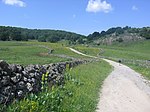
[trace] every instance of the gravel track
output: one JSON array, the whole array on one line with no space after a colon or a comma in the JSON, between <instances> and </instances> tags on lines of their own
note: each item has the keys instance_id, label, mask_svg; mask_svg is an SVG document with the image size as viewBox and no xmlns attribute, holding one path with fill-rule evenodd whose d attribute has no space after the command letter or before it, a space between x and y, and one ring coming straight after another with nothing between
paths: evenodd
<instances>
[{"instance_id":1,"label":"gravel track","mask_svg":"<svg viewBox=\"0 0 150 112\"><path fill-rule=\"evenodd\" d=\"M146 80L142 75L136 72L130 68L124 65L110 60L104 59L103 60L107 61L110 65L114 67L114 69L112 72L105 80L100 93L100 97L96 112L150 112L150 81ZM72 51L82 55L90 57L97 58L97 57L90 56L82 53L74 49L70 48L68 49L72 50Z\"/></svg>"},{"instance_id":2,"label":"gravel track","mask_svg":"<svg viewBox=\"0 0 150 112\"><path fill-rule=\"evenodd\" d=\"M148 81L141 76L142 75L138 73L126 66L109 60L103 59L112 65L114 68L114 69L110 75L105 79L100 95L100 100L98 104L96 112L150 112L150 88L149 81Z\"/></svg>"}]
</instances>

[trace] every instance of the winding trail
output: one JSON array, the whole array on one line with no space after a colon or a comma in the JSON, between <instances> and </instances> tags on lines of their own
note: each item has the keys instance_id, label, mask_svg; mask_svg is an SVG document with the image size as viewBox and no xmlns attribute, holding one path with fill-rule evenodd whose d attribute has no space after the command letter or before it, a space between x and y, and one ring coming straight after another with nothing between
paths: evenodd
<instances>
[{"instance_id":1,"label":"winding trail","mask_svg":"<svg viewBox=\"0 0 150 112\"><path fill-rule=\"evenodd\" d=\"M114 67L114 69L112 72L105 80L101 90L99 103L98 103L96 112L150 112L150 81L147 80L142 77L142 75L136 72L130 68L124 65L110 60L104 59L102 60L104 60ZM85 56L91 57L71 48L68 49L72 50L72 51ZM94 58L96 58L95 56Z\"/></svg>"},{"instance_id":2,"label":"winding trail","mask_svg":"<svg viewBox=\"0 0 150 112\"><path fill-rule=\"evenodd\" d=\"M72 48L69 48L70 50L78 54L88 57L94 58L98 58L98 57L87 55L76 50Z\"/></svg>"}]
</instances>

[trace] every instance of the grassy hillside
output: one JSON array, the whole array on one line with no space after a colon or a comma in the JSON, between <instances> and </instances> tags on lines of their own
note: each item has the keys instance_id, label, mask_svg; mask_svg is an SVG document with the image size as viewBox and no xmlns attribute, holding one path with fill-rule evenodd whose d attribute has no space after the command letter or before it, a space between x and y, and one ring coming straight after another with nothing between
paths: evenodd
<instances>
[{"instance_id":1,"label":"grassy hillside","mask_svg":"<svg viewBox=\"0 0 150 112\"><path fill-rule=\"evenodd\" d=\"M104 49L105 52L101 55L105 56L108 56L116 58L121 58L130 59L139 60L137 59L142 60L150 60L150 49L149 51L150 45L150 40L148 40L144 41L132 42L126 43L122 43L114 45L108 46L100 46L100 48Z\"/></svg>"},{"instance_id":2,"label":"grassy hillside","mask_svg":"<svg viewBox=\"0 0 150 112\"><path fill-rule=\"evenodd\" d=\"M59 55L64 55L76 58L84 58L84 57L79 55L72 52L64 46L62 46L62 44L53 43L39 42L33 41L27 42L9 41L0 41L0 60L5 60L10 63L23 64L23 65L34 64L46 64L56 62L65 61L70 60L70 59L63 57L64 58L59 57ZM52 54L47 54L49 53L49 49L53 49L54 50ZM54 56L53 54L57 54L58 56Z\"/></svg>"},{"instance_id":3,"label":"grassy hillside","mask_svg":"<svg viewBox=\"0 0 150 112\"><path fill-rule=\"evenodd\" d=\"M68 40L70 44L71 43L84 43L86 36L78 34L71 32L59 30L42 29L31 29L16 27L4 26L0 26L0 40L3 41L24 41L33 40L37 40L41 42L51 42L55 43L63 40Z\"/></svg>"},{"instance_id":4,"label":"grassy hillside","mask_svg":"<svg viewBox=\"0 0 150 112\"><path fill-rule=\"evenodd\" d=\"M101 49L100 57L101 56L105 56L103 57L108 58L117 61L120 59L125 60L124 62L123 60L123 64L125 64L137 71L144 75L145 76L149 79L150 79L150 61L149 64L144 62L147 60L150 60L150 40L146 40L144 41L130 42L126 43L122 43L111 45L101 45L98 47L93 48L95 47L90 48L84 47L84 49L77 46L78 47L74 47L82 52L85 52L91 55L95 55L99 53L99 49ZM89 51L90 50L92 51ZM96 53L93 53L94 52Z\"/></svg>"},{"instance_id":5,"label":"grassy hillside","mask_svg":"<svg viewBox=\"0 0 150 112\"><path fill-rule=\"evenodd\" d=\"M87 37L88 41L89 39L91 44L92 43L99 45L111 45L115 43L127 43L133 41L145 40L148 39L146 40L150 39L150 27L136 28L134 28L126 26L127 27L114 27L107 29L109 30L99 32L95 32L91 34L90 33Z\"/></svg>"},{"instance_id":6,"label":"grassy hillside","mask_svg":"<svg viewBox=\"0 0 150 112\"><path fill-rule=\"evenodd\" d=\"M150 45L150 40L146 40L148 41L140 41L135 43L123 44L111 46L106 46L108 47L101 46L101 48L103 48L105 52L101 55L108 57L112 57L112 59L114 58L127 59L128 61L124 60L126 61L122 62L135 70L139 72L145 76L149 79L150 79L150 61L146 62L144 61L146 60L150 60L150 49L149 51ZM141 61L136 61L136 60L140 60Z\"/></svg>"},{"instance_id":7,"label":"grassy hillside","mask_svg":"<svg viewBox=\"0 0 150 112\"><path fill-rule=\"evenodd\" d=\"M85 54L89 54L93 56L97 56L100 52L100 49L95 47L90 47L81 45L78 45L74 46L75 49L79 51L80 51Z\"/></svg>"}]
</instances>

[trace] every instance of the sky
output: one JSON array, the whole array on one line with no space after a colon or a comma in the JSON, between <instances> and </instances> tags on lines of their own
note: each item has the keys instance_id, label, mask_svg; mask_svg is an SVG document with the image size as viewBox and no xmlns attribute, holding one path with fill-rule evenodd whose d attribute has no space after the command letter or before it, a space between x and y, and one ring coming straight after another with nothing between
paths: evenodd
<instances>
[{"instance_id":1,"label":"sky","mask_svg":"<svg viewBox=\"0 0 150 112\"><path fill-rule=\"evenodd\" d=\"M0 0L0 26L11 26L27 28L36 29L46 29L63 30L77 33L85 35L87 35L96 31L101 32L102 30L106 30L112 27L116 27L118 26L122 27L126 26L137 27L143 27L150 26L150 0Z\"/></svg>"}]
</instances>

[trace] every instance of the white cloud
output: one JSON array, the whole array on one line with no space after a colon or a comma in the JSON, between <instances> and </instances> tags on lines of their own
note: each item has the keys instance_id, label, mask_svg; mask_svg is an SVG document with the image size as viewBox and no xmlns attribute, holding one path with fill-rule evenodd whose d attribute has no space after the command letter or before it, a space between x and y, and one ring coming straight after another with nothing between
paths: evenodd
<instances>
[{"instance_id":1,"label":"white cloud","mask_svg":"<svg viewBox=\"0 0 150 112\"><path fill-rule=\"evenodd\" d=\"M136 11L137 10L139 9L134 5L133 7L132 5L132 10Z\"/></svg>"},{"instance_id":2,"label":"white cloud","mask_svg":"<svg viewBox=\"0 0 150 112\"><path fill-rule=\"evenodd\" d=\"M24 2L20 0L1 0L7 5L15 5L21 7L25 7L26 6L25 2Z\"/></svg>"},{"instance_id":3,"label":"white cloud","mask_svg":"<svg viewBox=\"0 0 150 112\"><path fill-rule=\"evenodd\" d=\"M88 12L94 12L94 13L98 12L102 12L107 13L111 11L112 9L112 8L111 4L107 3L106 1L96 0L89 0L88 3L86 10Z\"/></svg>"}]
</instances>

